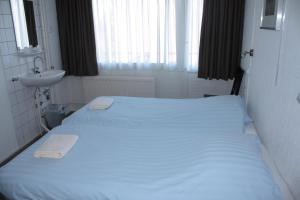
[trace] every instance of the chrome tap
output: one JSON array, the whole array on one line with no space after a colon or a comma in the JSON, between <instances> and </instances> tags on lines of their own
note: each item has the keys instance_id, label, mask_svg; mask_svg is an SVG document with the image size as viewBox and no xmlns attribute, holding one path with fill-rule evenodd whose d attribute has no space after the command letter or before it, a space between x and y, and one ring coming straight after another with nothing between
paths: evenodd
<instances>
[{"instance_id":1,"label":"chrome tap","mask_svg":"<svg viewBox=\"0 0 300 200\"><path fill-rule=\"evenodd\" d=\"M34 74L39 74L40 73L40 69L39 68L36 64L36 62L39 58L43 63L43 58L40 56L35 56L33 62L34 68L33 66L32 70Z\"/></svg>"}]
</instances>

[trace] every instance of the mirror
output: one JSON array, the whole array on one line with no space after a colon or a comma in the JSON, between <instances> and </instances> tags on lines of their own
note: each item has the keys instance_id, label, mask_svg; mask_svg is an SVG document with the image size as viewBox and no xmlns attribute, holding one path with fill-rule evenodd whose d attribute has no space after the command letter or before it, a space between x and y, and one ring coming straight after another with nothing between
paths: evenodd
<instances>
[{"instance_id":1,"label":"mirror","mask_svg":"<svg viewBox=\"0 0 300 200\"><path fill-rule=\"evenodd\" d=\"M29 0L10 0L12 13L13 17L15 33L17 45L17 49L21 50L27 47L37 47L38 43L36 27L33 1Z\"/></svg>"}]
</instances>

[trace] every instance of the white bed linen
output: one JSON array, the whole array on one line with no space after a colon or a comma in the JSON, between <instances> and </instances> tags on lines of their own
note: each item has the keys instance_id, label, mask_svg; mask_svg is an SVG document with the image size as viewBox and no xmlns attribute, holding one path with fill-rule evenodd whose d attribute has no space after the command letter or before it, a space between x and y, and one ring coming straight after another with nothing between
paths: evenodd
<instances>
[{"instance_id":1,"label":"white bed linen","mask_svg":"<svg viewBox=\"0 0 300 200\"><path fill-rule=\"evenodd\" d=\"M256 136L243 134L243 118L241 109L238 104L238 98L232 97L192 100L167 100L128 98L116 98L114 105L108 110L90 113L84 108L65 121L63 125L53 130L46 136L33 145L0 170L0 191L12 199L75 199L124 200L229 200L282 200L280 190L262 159L259 140ZM51 134L63 134L67 132L78 135L80 139L66 157L58 160L48 159L37 159L32 156L33 151Z\"/></svg>"}]
</instances>

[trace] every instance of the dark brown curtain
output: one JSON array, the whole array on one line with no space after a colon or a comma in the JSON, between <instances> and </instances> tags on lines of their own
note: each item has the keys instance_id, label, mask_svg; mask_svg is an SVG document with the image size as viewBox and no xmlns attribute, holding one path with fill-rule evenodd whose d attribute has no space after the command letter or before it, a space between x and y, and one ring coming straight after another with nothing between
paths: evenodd
<instances>
[{"instance_id":1,"label":"dark brown curtain","mask_svg":"<svg viewBox=\"0 0 300 200\"><path fill-rule=\"evenodd\" d=\"M199 66L198 77L212 79L221 79L225 80L232 79L235 77L236 72L240 65L243 28L245 4L245 0L204 0L203 17L201 34L199 56Z\"/></svg>"},{"instance_id":2,"label":"dark brown curtain","mask_svg":"<svg viewBox=\"0 0 300 200\"><path fill-rule=\"evenodd\" d=\"M24 6L26 21L27 28L28 34L29 44L34 47L36 47L38 44L36 28L35 19L34 11L33 2L28 0L24 0Z\"/></svg>"},{"instance_id":3,"label":"dark brown curtain","mask_svg":"<svg viewBox=\"0 0 300 200\"><path fill-rule=\"evenodd\" d=\"M96 55L96 51L94 29L92 7L92 0L56 0L57 14L59 30L60 41L63 67L66 71L66 75L85 76L89 76L98 75L98 71Z\"/></svg>"}]
</instances>

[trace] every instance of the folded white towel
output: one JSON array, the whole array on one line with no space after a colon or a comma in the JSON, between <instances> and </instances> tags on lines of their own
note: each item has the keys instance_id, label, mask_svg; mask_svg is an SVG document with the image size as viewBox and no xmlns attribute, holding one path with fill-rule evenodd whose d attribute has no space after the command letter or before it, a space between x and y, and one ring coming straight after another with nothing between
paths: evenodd
<instances>
[{"instance_id":1,"label":"folded white towel","mask_svg":"<svg viewBox=\"0 0 300 200\"><path fill-rule=\"evenodd\" d=\"M91 102L90 101L89 108L89 109L94 110L100 110L98 109L102 110L107 109L112 105L114 100L112 99L114 98L106 97L101 97L97 98Z\"/></svg>"},{"instance_id":2,"label":"folded white towel","mask_svg":"<svg viewBox=\"0 0 300 200\"><path fill-rule=\"evenodd\" d=\"M76 135L51 135L34 153L34 157L41 158L43 157L48 158L56 158L56 159L64 157L73 146L76 142L78 140L78 136Z\"/></svg>"}]
</instances>

